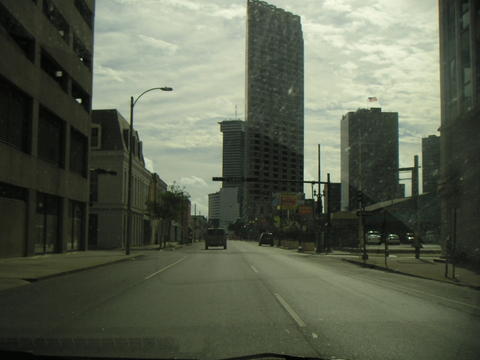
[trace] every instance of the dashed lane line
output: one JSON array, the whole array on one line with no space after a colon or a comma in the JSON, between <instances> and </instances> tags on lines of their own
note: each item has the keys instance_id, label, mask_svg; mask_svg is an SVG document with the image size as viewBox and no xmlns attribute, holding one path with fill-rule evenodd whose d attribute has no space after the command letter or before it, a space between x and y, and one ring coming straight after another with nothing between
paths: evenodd
<instances>
[{"instance_id":1,"label":"dashed lane line","mask_svg":"<svg viewBox=\"0 0 480 360\"><path fill-rule=\"evenodd\" d=\"M173 263L168 265L157 271L145 277L145 280L147 280L164 271L170 268L186 259L186 256Z\"/></svg>"},{"instance_id":2,"label":"dashed lane line","mask_svg":"<svg viewBox=\"0 0 480 360\"><path fill-rule=\"evenodd\" d=\"M278 294L276 293L274 294L277 299L284 308L297 324L300 327L306 327L306 324L287 302Z\"/></svg>"}]
</instances>

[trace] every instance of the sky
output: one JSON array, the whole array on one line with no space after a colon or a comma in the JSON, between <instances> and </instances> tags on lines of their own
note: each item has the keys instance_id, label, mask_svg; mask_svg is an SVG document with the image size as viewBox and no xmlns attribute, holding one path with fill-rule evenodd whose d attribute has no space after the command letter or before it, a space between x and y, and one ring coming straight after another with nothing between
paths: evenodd
<instances>
[{"instance_id":1,"label":"sky","mask_svg":"<svg viewBox=\"0 0 480 360\"><path fill-rule=\"evenodd\" d=\"M139 131L148 168L169 184L175 182L185 187L198 214L208 215L208 194L219 190L221 184L210 179L222 173L222 136L218 122L234 118L237 106L237 117L244 120L246 7L246 0L96 0L94 58L93 109L117 108L128 120L130 99L153 87L170 86L173 92L153 91L143 96L135 106L134 127ZM270 0L269 3L301 16L305 51L305 150L304 178L309 181L317 178L317 144L321 144L322 177L329 172L333 181L340 182L340 121L343 114L360 108L381 107L383 111L399 112L399 147L400 167L413 166L413 155L421 153L421 138L432 134L439 135L440 115L438 26L437 0ZM367 97L378 97L378 103L368 103ZM310 187L306 185L305 190L309 197Z\"/></svg>"}]
</instances>

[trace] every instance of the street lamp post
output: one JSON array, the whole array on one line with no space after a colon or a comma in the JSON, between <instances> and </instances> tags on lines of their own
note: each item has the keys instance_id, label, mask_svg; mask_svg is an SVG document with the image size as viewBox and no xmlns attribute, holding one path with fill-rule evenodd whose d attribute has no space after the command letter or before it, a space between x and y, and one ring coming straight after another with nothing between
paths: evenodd
<instances>
[{"instance_id":1,"label":"street lamp post","mask_svg":"<svg viewBox=\"0 0 480 360\"><path fill-rule=\"evenodd\" d=\"M132 172L133 142L133 117L134 107L138 100L146 93L155 90L169 91L173 91L173 88L169 87L156 87L147 90L142 93L134 100L133 96L130 99L130 114L129 147L129 153L128 176L128 181L127 204L127 212L128 216L127 229L127 234L125 250L125 254L128 255L130 254L130 249L132 226L132 207L131 200L132 177Z\"/></svg>"}]
</instances>

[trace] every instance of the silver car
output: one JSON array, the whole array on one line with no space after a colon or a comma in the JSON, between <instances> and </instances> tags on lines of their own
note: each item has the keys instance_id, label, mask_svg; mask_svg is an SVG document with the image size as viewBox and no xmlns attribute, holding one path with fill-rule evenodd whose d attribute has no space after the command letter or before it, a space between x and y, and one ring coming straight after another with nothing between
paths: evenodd
<instances>
[{"instance_id":1,"label":"silver car","mask_svg":"<svg viewBox=\"0 0 480 360\"><path fill-rule=\"evenodd\" d=\"M389 234L387 237L388 244L391 244L400 245L400 239L399 235L395 234Z\"/></svg>"},{"instance_id":2,"label":"silver car","mask_svg":"<svg viewBox=\"0 0 480 360\"><path fill-rule=\"evenodd\" d=\"M377 244L375 245L381 244L381 235L379 231L371 230L367 232L366 236L366 240L367 244Z\"/></svg>"}]
</instances>

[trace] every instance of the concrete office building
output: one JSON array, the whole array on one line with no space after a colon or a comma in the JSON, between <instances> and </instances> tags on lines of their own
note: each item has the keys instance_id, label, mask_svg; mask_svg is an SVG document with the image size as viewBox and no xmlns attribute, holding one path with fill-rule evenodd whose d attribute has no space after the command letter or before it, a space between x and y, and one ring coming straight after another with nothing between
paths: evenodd
<instances>
[{"instance_id":1,"label":"concrete office building","mask_svg":"<svg viewBox=\"0 0 480 360\"><path fill-rule=\"evenodd\" d=\"M304 127L304 44L300 17L262 1L248 0L247 7L246 90L246 124L247 128L245 173L247 177L255 177L260 181L244 183L244 216L245 220L271 216L272 193L283 192L303 193ZM284 182L280 181L262 182L262 180L288 180L294 182Z\"/></svg>"},{"instance_id":2,"label":"concrete office building","mask_svg":"<svg viewBox=\"0 0 480 360\"><path fill-rule=\"evenodd\" d=\"M220 217L220 194L221 193L218 192L214 193L208 194L208 218L209 224L215 223L218 226L219 221Z\"/></svg>"},{"instance_id":3,"label":"concrete office building","mask_svg":"<svg viewBox=\"0 0 480 360\"><path fill-rule=\"evenodd\" d=\"M82 249L86 249L88 200L88 164L92 79L94 0L61 1L57 0L30 1L2 0L0 4L0 224L1 233L0 257L23 256Z\"/></svg>"},{"instance_id":4,"label":"concrete office building","mask_svg":"<svg viewBox=\"0 0 480 360\"><path fill-rule=\"evenodd\" d=\"M220 122L220 129L223 134L222 157L222 176L232 178L244 178L245 138L245 130L244 121L238 120L227 120ZM232 199L231 207L239 208L240 214L242 213L243 193L243 181L231 181L227 182L223 182L222 188L236 188L237 197Z\"/></svg>"},{"instance_id":5,"label":"concrete office building","mask_svg":"<svg viewBox=\"0 0 480 360\"><path fill-rule=\"evenodd\" d=\"M436 192L438 184L440 173L440 136L431 135L422 139L422 177L423 193Z\"/></svg>"},{"instance_id":6,"label":"concrete office building","mask_svg":"<svg viewBox=\"0 0 480 360\"><path fill-rule=\"evenodd\" d=\"M231 177L240 178L244 177L245 138L245 130L244 121L238 120L227 120L220 122L220 129L223 134L222 159L222 177ZM242 182L223 182L222 187L242 187Z\"/></svg>"},{"instance_id":7,"label":"concrete office building","mask_svg":"<svg viewBox=\"0 0 480 360\"><path fill-rule=\"evenodd\" d=\"M364 205L367 205L396 198L400 196L400 189L398 172L399 164L398 135L398 112L382 112L381 108L372 108L370 109L360 109L354 112L350 112L343 116L341 122L341 184L342 210L352 210L358 208L357 195L359 191L363 194Z\"/></svg>"},{"instance_id":8,"label":"concrete office building","mask_svg":"<svg viewBox=\"0 0 480 360\"><path fill-rule=\"evenodd\" d=\"M129 146L129 124L116 109L108 109L104 110L93 110L92 115L91 149L90 168L95 169L115 170L116 175L101 174L91 173L89 231L89 246L102 249L121 248L126 244L128 215L127 206ZM133 213L131 246L139 246L151 243L152 233L150 219L147 207L147 202L152 175L145 167L142 145L138 134L135 130L133 138L132 185L132 209Z\"/></svg>"},{"instance_id":9,"label":"concrete office building","mask_svg":"<svg viewBox=\"0 0 480 360\"><path fill-rule=\"evenodd\" d=\"M209 195L209 221L215 220L214 221L215 226L221 227L227 230L229 225L237 221L240 217L240 206L237 200L238 198L238 188L230 187L226 188L221 188L220 191Z\"/></svg>"},{"instance_id":10,"label":"concrete office building","mask_svg":"<svg viewBox=\"0 0 480 360\"><path fill-rule=\"evenodd\" d=\"M441 198L441 241L446 242L448 238L456 238L456 253L480 261L480 222L478 221L480 205L480 165L478 160L480 152L480 142L478 137L480 130L480 2L473 0L439 0L440 36L441 104L441 114L440 143L441 149L439 194Z\"/></svg>"}]
</instances>

